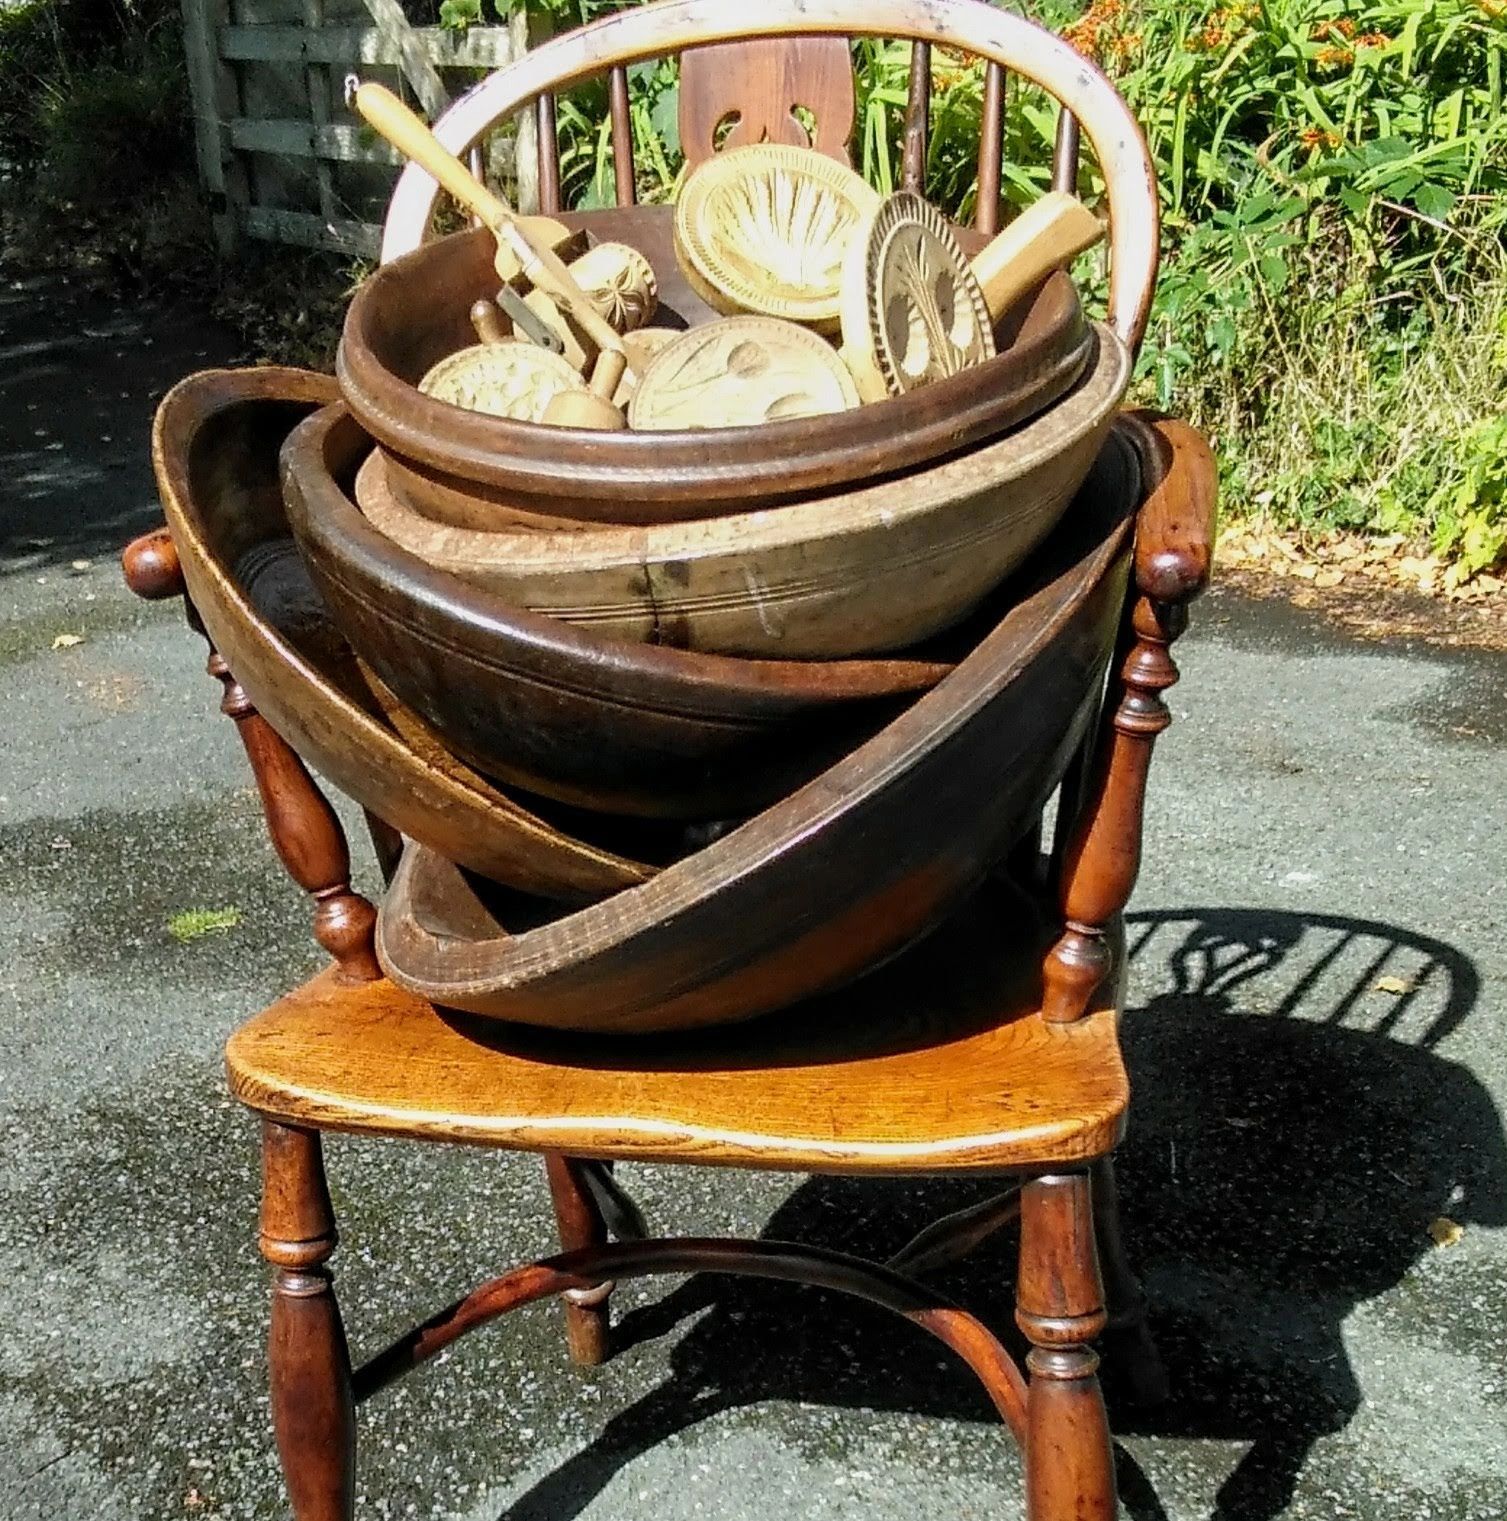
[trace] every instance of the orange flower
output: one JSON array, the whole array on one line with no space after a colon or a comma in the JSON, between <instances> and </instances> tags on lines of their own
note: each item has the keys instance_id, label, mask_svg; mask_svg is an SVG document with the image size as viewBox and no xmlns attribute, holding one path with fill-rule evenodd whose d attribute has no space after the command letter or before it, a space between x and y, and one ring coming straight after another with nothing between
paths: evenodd
<instances>
[{"instance_id":1,"label":"orange flower","mask_svg":"<svg viewBox=\"0 0 1507 1521\"><path fill-rule=\"evenodd\" d=\"M1356 47L1361 48L1382 48L1388 46L1393 39L1386 34L1379 32L1372 32L1360 35L1355 39Z\"/></svg>"},{"instance_id":2,"label":"orange flower","mask_svg":"<svg viewBox=\"0 0 1507 1521\"><path fill-rule=\"evenodd\" d=\"M1315 60L1320 67L1347 67L1354 64L1354 52L1348 48L1331 46L1320 49Z\"/></svg>"},{"instance_id":3,"label":"orange flower","mask_svg":"<svg viewBox=\"0 0 1507 1521\"><path fill-rule=\"evenodd\" d=\"M1309 127L1301 130L1298 135L1300 144L1311 152L1316 152L1323 148L1334 148L1340 146L1341 138L1335 133L1314 127Z\"/></svg>"}]
</instances>

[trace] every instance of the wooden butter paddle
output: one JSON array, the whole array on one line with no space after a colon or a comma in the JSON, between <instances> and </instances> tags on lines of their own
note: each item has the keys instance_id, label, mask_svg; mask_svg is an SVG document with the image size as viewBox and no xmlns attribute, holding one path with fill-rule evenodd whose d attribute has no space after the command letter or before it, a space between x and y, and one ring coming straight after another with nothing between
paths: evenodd
<instances>
[{"instance_id":1,"label":"wooden butter paddle","mask_svg":"<svg viewBox=\"0 0 1507 1521\"><path fill-rule=\"evenodd\" d=\"M971 268L981 288L992 320L997 320L1011 305L1053 270L1062 267L1103 238L1104 230L1097 217L1072 194L1053 191L1043 195L1023 211L973 259Z\"/></svg>"},{"instance_id":2,"label":"wooden butter paddle","mask_svg":"<svg viewBox=\"0 0 1507 1521\"><path fill-rule=\"evenodd\" d=\"M408 158L429 172L450 194L485 224L498 241L497 271L506 281L521 269L531 282L562 306L599 350L587 390L562 391L552 399L541 421L557 426L622 430L628 425L622 411L611 400L626 367L626 354L619 334L601 315L532 219L519 218L504 200L479 181L462 162L438 141L426 124L385 87L366 81L352 90L352 103L367 123Z\"/></svg>"}]
</instances>

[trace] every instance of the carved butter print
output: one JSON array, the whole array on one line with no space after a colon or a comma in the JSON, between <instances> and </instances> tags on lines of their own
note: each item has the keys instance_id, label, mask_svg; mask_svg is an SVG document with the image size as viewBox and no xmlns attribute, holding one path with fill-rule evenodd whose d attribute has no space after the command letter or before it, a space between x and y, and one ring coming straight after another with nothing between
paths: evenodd
<instances>
[{"instance_id":1,"label":"carved butter print","mask_svg":"<svg viewBox=\"0 0 1507 1521\"><path fill-rule=\"evenodd\" d=\"M571 264L571 273L598 311L617 332L625 333L642 326L654 315L658 304L657 279L649 260L638 250L622 243L604 243L594 246Z\"/></svg>"},{"instance_id":2,"label":"carved butter print","mask_svg":"<svg viewBox=\"0 0 1507 1521\"><path fill-rule=\"evenodd\" d=\"M540 422L551 400L561 392L584 390L584 382L565 358L533 345L511 340L502 343L475 345L440 360L421 380L419 390L437 399L469 410L525 421Z\"/></svg>"},{"instance_id":3,"label":"carved butter print","mask_svg":"<svg viewBox=\"0 0 1507 1521\"><path fill-rule=\"evenodd\" d=\"M855 209L810 179L779 172L726 185L708 201L707 214L715 229L711 240L731 267L749 282L774 281L797 293L837 291L844 252L859 221Z\"/></svg>"},{"instance_id":4,"label":"carved butter print","mask_svg":"<svg viewBox=\"0 0 1507 1521\"><path fill-rule=\"evenodd\" d=\"M654 359L643 375L629 416L636 428L691 429L747 425L830 413L857 404L851 383L832 350L818 338L801 329L771 319L733 318L688 332Z\"/></svg>"},{"instance_id":5,"label":"carved butter print","mask_svg":"<svg viewBox=\"0 0 1507 1521\"><path fill-rule=\"evenodd\" d=\"M810 150L773 144L724 152L691 174L675 209L677 248L694 283L722 310L743 310L800 321L836 325L845 254L876 205L879 196L849 169Z\"/></svg>"},{"instance_id":6,"label":"carved butter print","mask_svg":"<svg viewBox=\"0 0 1507 1521\"><path fill-rule=\"evenodd\" d=\"M994 347L983 296L957 244L939 215L916 196L900 195L886 205L877 224L871 250L872 315L877 354L891 388L901 392L956 374L993 356Z\"/></svg>"}]
</instances>

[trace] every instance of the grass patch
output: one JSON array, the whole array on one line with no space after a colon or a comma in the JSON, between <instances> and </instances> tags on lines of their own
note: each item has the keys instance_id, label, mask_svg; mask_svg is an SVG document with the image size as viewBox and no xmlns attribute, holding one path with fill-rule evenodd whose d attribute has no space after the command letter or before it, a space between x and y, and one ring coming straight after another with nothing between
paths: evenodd
<instances>
[{"instance_id":1,"label":"grass patch","mask_svg":"<svg viewBox=\"0 0 1507 1521\"><path fill-rule=\"evenodd\" d=\"M234 906L220 909L189 909L173 915L167 922L168 933L179 943L190 943L209 935L227 933L241 923L242 911Z\"/></svg>"}]
</instances>

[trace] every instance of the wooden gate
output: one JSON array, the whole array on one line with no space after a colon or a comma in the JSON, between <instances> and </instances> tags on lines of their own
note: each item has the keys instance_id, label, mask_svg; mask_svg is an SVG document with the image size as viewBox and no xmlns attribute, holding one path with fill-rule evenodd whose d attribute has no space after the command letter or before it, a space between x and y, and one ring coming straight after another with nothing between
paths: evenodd
<instances>
[{"instance_id":1,"label":"wooden gate","mask_svg":"<svg viewBox=\"0 0 1507 1521\"><path fill-rule=\"evenodd\" d=\"M476 26L463 33L409 24L398 0L183 0L185 44L200 176L211 205L218 242L227 250L244 236L374 257L378 249L381 215L395 178L398 157L343 107L343 80L349 72L380 80L407 95L430 119L475 79L515 58L528 43L522 13L503 26ZM524 112L515 139L494 143L488 172L502 172L523 209L532 209L537 193L532 117Z\"/></svg>"}]
</instances>

